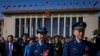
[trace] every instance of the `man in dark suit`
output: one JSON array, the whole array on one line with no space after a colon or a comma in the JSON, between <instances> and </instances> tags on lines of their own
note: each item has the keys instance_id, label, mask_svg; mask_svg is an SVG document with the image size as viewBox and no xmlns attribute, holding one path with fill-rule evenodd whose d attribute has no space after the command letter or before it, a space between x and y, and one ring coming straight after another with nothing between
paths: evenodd
<instances>
[{"instance_id":1,"label":"man in dark suit","mask_svg":"<svg viewBox=\"0 0 100 56\"><path fill-rule=\"evenodd\" d=\"M74 24L72 28L73 30L74 39L64 44L63 52L63 56L93 56L91 50L92 52L92 44L90 42L83 40L84 35L85 31L85 29L87 25L85 22L79 22L75 24L75 26Z\"/></svg>"},{"instance_id":2,"label":"man in dark suit","mask_svg":"<svg viewBox=\"0 0 100 56\"><path fill-rule=\"evenodd\" d=\"M5 54L3 55L8 56L19 56L19 51L18 50L19 48L17 44L13 42L13 36L12 35L8 35L7 40L7 42L5 44L5 51L4 49Z\"/></svg>"},{"instance_id":3,"label":"man in dark suit","mask_svg":"<svg viewBox=\"0 0 100 56\"><path fill-rule=\"evenodd\" d=\"M37 36L36 34L37 40L37 42L33 45L31 50L32 52L31 51L31 56L53 56L53 49L51 45L47 43L45 42L47 41L43 41L46 39L44 39L47 33L47 32L46 28L42 28L42 27L38 29L37 32Z\"/></svg>"},{"instance_id":4,"label":"man in dark suit","mask_svg":"<svg viewBox=\"0 0 100 56\"><path fill-rule=\"evenodd\" d=\"M19 51L20 49L20 55L23 56L25 50L25 46L28 45L28 39L27 41L28 37L28 34L24 33L21 38L22 39L18 41L18 44L20 48Z\"/></svg>"}]
</instances>

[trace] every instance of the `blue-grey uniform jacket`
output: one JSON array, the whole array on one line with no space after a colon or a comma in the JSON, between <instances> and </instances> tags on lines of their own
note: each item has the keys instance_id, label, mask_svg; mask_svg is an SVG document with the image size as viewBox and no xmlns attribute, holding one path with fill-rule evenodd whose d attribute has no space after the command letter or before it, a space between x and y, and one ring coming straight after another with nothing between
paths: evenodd
<instances>
[{"instance_id":1,"label":"blue-grey uniform jacket","mask_svg":"<svg viewBox=\"0 0 100 56\"><path fill-rule=\"evenodd\" d=\"M92 44L90 42L82 40L84 41L81 42L81 46L76 40L76 39L73 40L68 42L64 44L63 52L63 56L84 56L82 55L86 53L90 56L92 55L91 49L92 51Z\"/></svg>"},{"instance_id":2,"label":"blue-grey uniform jacket","mask_svg":"<svg viewBox=\"0 0 100 56\"><path fill-rule=\"evenodd\" d=\"M31 52L31 56L43 56L43 52L47 50L48 50L48 52L49 56L52 56L53 54L53 49L51 45L46 43L43 43L41 46L38 42L36 43L32 46Z\"/></svg>"}]
</instances>

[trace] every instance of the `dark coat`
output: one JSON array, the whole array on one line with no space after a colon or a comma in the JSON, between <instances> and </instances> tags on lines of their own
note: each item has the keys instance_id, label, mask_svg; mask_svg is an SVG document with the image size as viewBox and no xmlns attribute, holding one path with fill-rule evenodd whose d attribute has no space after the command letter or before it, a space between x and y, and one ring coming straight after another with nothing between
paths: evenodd
<instances>
[{"instance_id":1,"label":"dark coat","mask_svg":"<svg viewBox=\"0 0 100 56\"><path fill-rule=\"evenodd\" d=\"M20 53L20 55L23 56L25 48L25 47L28 43L28 41L24 42L22 40L18 42L18 44L20 48L19 47Z\"/></svg>"}]
</instances>

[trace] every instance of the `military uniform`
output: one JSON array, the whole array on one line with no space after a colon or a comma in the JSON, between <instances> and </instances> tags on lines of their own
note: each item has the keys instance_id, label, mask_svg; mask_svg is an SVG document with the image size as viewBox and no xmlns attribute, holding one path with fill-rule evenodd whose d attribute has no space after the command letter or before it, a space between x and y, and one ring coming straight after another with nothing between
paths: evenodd
<instances>
[{"instance_id":1,"label":"military uniform","mask_svg":"<svg viewBox=\"0 0 100 56\"><path fill-rule=\"evenodd\" d=\"M67 43L65 43L63 50L63 56L82 56L86 54L89 54L87 55L91 56L92 52L92 44L90 42L86 41L82 41L82 43L80 45L77 41L77 39L76 41L75 39Z\"/></svg>"},{"instance_id":2,"label":"military uniform","mask_svg":"<svg viewBox=\"0 0 100 56\"><path fill-rule=\"evenodd\" d=\"M74 32L74 39L64 44L63 52L63 56L92 56L92 50L93 52L92 48L92 44L90 42L82 40L83 37L79 38L77 38L75 34L76 32ZM73 30L77 30L77 32L79 32L80 35L82 33L84 36L84 31L86 27L86 23L84 22L79 22L77 23L75 25L74 24L72 28Z\"/></svg>"},{"instance_id":3,"label":"military uniform","mask_svg":"<svg viewBox=\"0 0 100 56\"><path fill-rule=\"evenodd\" d=\"M45 54L43 53L47 51L49 56L52 56L53 54L53 50L51 45L46 43L43 43L41 46L38 42L33 45L31 51L32 49L32 53L31 56L43 56Z\"/></svg>"},{"instance_id":4,"label":"military uniform","mask_svg":"<svg viewBox=\"0 0 100 56\"><path fill-rule=\"evenodd\" d=\"M45 42L44 38L45 38L45 36L47 34L47 31L46 28L40 28L37 30L37 35L39 35L40 36L41 35L42 37L39 37L37 36L38 40L34 45L32 45L32 49L31 49L31 56L53 56L53 48L52 48L52 45ZM40 39L40 38L42 38ZM41 40L41 39L43 39Z\"/></svg>"}]
</instances>

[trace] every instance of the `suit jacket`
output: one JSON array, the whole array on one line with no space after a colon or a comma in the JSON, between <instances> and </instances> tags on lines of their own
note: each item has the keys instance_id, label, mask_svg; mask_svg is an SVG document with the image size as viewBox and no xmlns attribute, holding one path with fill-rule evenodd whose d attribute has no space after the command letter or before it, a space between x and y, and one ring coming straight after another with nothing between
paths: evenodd
<instances>
[{"instance_id":1,"label":"suit jacket","mask_svg":"<svg viewBox=\"0 0 100 56\"><path fill-rule=\"evenodd\" d=\"M13 45L12 56L19 56L19 50L18 52L19 48L18 45L15 43L13 43ZM9 54L9 43L5 43L5 47L4 50L5 48L4 52L5 54L3 55L8 56Z\"/></svg>"},{"instance_id":2,"label":"suit jacket","mask_svg":"<svg viewBox=\"0 0 100 56\"><path fill-rule=\"evenodd\" d=\"M53 56L53 49L51 45L46 43L44 43L44 44L40 46L40 44L38 42L36 43L32 46L31 52L31 56L43 56L43 53L46 51L48 51L48 55L51 56Z\"/></svg>"},{"instance_id":3,"label":"suit jacket","mask_svg":"<svg viewBox=\"0 0 100 56\"><path fill-rule=\"evenodd\" d=\"M69 42L64 44L63 52L63 56L84 56L82 55L86 53L90 56L91 56L92 52L91 53L92 47L92 46L90 42L86 41L82 41L81 46L79 44L76 40L75 38L74 40L73 40Z\"/></svg>"},{"instance_id":4,"label":"suit jacket","mask_svg":"<svg viewBox=\"0 0 100 56\"><path fill-rule=\"evenodd\" d=\"M31 46L33 46L29 44L27 45L26 45L24 53L24 56L30 56L31 54Z\"/></svg>"},{"instance_id":5,"label":"suit jacket","mask_svg":"<svg viewBox=\"0 0 100 56\"><path fill-rule=\"evenodd\" d=\"M25 47L28 43L28 41L24 42L22 40L18 42L18 44L20 48L19 47L20 53L21 54L19 55L24 56L24 53Z\"/></svg>"}]
</instances>

